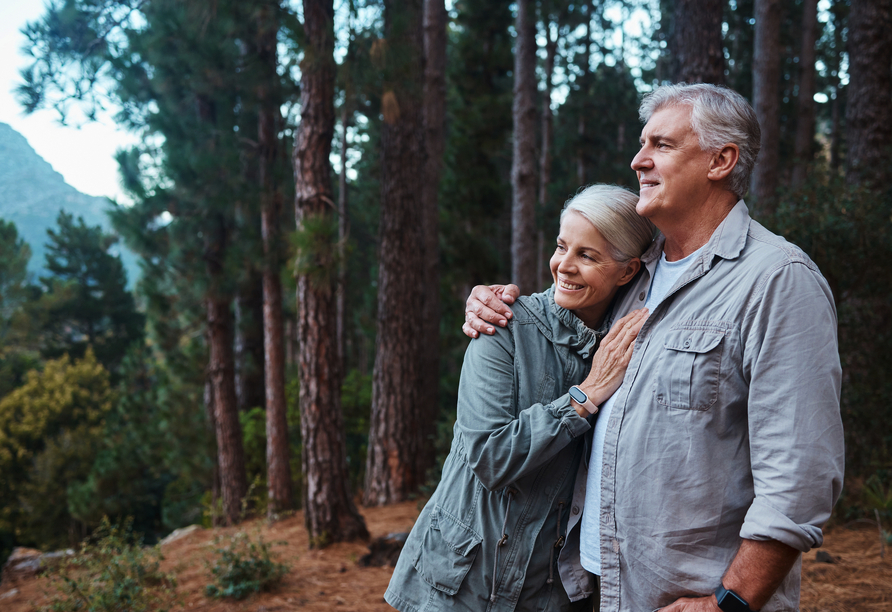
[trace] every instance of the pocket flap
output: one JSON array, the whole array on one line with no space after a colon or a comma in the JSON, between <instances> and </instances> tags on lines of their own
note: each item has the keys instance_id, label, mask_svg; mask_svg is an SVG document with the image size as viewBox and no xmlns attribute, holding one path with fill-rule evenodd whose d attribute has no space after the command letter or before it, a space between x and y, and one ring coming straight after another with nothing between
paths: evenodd
<instances>
[{"instance_id":1,"label":"pocket flap","mask_svg":"<svg viewBox=\"0 0 892 612\"><path fill-rule=\"evenodd\" d=\"M467 556L482 541L482 537L473 530L436 504L430 518L432 529L438 530L444 543L455 552L462 556Z\"/></svg>"},{"instance_id":2,"label":"pocket flap","mask_svg":"<svg viewBox=\"0 0 892 612\"><path fill-rule=\"evenodd\" d=\"M672 350L696 353L705 353L715 348L721 342L724 337L723 332L712 330L701 330L680 329L676 330L670 330L667 334L664 341L664 347Z\"/></svg>"}]
</instances>

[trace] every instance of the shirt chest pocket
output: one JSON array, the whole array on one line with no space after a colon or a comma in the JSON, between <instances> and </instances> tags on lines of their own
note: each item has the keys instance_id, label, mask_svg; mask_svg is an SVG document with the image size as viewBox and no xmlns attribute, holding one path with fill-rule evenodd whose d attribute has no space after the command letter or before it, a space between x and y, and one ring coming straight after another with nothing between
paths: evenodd
<instances>
[{"instance_id":1,"label":"shirt chest pocket","mask_svg":"<svg viewBox=\"0 0 892 612\"><path fill-rule=\"evenodd\" d=\"M655 382L654 391L655 400L660 404L671 408L704 411L709 409L717 400L720 375L721 371L724 334L721 330L711 329L672 329L664 338L662 355Z\"/></svg>"}]
</instances>

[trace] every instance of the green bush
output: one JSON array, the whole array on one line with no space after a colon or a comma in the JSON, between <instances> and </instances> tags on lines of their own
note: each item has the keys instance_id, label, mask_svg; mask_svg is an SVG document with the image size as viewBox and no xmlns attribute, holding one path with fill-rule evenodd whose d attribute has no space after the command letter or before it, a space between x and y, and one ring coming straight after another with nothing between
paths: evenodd
<instances>
[{"instance_id":1,"label":"green bush","mask_svg":"<svg viewBox=\"0 0 892 612\"><path fill-rule=\"evenodd\" d=\"M213 583L206 586L206 592L208 596L219 598L228 597L241 600L253 593L268 590L278 583L287 572L289 568L273 559L271 551L273 544L264 541L260 533L253 541L245 532L238 532L224 543L225 538L215 538L215 551L218 556L216 563L209 568L213 578Z\"/></svg>"},{"instance_id":2,"label":"green bush","mask_svg":"<svg viewBox=\"0 0 892 612\"><path fill-rule=\"evenodd\" d=\"M43 608L43 612L70 612L87 610L91 612L118 612L124 610L130 612L167 611L175 600L174 590L175 580L173 576L160 572L159 568L162 558L158 548L143 549L132 534L130 521L125 522L123 527L113 525L105 518L101 525L73 558L64 562L49 578L57 591L50 595L51 603Z\"/></svg>"}]
</instances>

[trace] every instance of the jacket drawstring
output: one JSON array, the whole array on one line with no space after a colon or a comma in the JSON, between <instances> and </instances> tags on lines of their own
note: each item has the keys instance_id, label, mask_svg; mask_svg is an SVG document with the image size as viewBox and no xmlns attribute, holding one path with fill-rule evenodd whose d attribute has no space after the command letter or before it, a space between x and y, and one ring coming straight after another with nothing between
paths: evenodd
<instances>
[{"instance_id":1,"label":"jacket drawstring","mask_svg":"<svg viewBox=\"0 0 892 612\"><path fill-rule=\"evenodd\" d=\"M546 582L550 585L553 583L554 557L555 550L561 548L565 542L565 538L561 533L561 525L562 511L565 504L562 500L558 504L557 528L556 533L557 538L554 545L550 551L549 568L549 576Z\"/></svg>"},{"instance_id":2,"label":"jacket drawstring","mask_svg":"<svg viewBox=\"0 0 892 612\"><path fill-rule=\"evenodd\" d=\"M495 559L492 584L492 591L490 597L490 602L495 604L496 596L496 581L499 559L499 549L507 542L508 538L506 531L511 502L514 494L510 489L507 493L508 501L503 522L502 531L502 536L498 542L495 551Z\"/></svg>"}]
</instances>

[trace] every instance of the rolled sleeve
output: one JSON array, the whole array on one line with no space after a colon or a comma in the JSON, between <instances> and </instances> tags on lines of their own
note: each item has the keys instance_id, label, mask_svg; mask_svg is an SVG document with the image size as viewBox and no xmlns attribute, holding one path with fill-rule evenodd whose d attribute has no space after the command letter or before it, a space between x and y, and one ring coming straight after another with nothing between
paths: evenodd
<instances>
[{"instance_id":1,"label":"rolled sleeve","mask_svg":"<svg viewBox=\"0 0 892 612\"><path fill-rule=\"evenodd\" d=\"M836 336L837 320L831 292L824 278L807 261L792 261L780 266L765 277L764 290L755 292L759 299L750 304L751 314L744 363L750 377L748 416L751 464L755 497L740 532L742 538L757 540L776 540L803 552L820 545L823 540L821 528L828 518L841 491L844 465L844 446L839 404L841 375Z\"/></svg>"}]
</instances>

